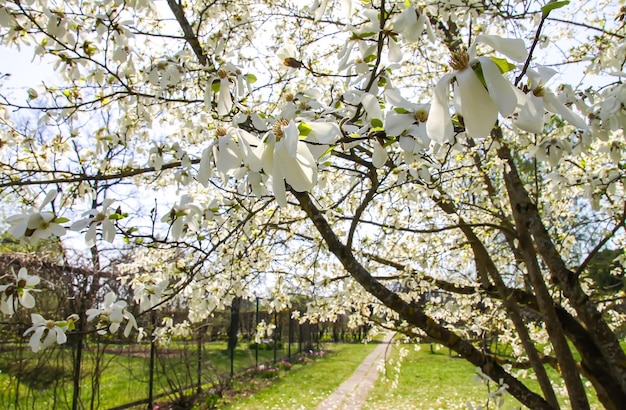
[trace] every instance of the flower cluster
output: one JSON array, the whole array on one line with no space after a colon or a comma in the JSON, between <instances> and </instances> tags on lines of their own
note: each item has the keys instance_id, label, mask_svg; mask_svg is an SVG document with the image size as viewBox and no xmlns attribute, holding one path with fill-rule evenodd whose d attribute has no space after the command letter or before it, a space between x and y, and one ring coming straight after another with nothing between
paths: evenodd
<instances>
[{"instance_id":1,"label":"flower cluster","mask_svg":"<svg viewBox=\"0 0 626 410\"><path fill-rule=\"evenodd\" d=\"M477 45L485 45L518 63L523 62L527 57L527 51L523 40L502 38L498 36L481 34L477 36L475 41L468 50L462 48L452 53L450 65L454 71L443 76L435 87L433 99L426 123L426 127L429 137L440 144L453 138L455 129L450 111L450 84L454 84L454 105L456 113L455 120L471 138L483 138L489 135L500 113L504 117L514 116L514 124L524 130L535 133L543 132L545 110L558 114L573 125L584 130L589 129L584 121L563 104L552 92L545 88L544 84L552 74L547 70L535 71L527 70L526 74L530 81L524 92L515 87L503 74L516 66L503 59L477 55Z\"/></svg>"},{"instance_id":2,"label":"flower cluster","mask_svg":"<svg viewBox=\"0 0 626 410\"><path fill-rule=\"evenodd\" d=\"M66 228L59 224L68 221L64 218L60 218L53 212L43 210L47 205L51 204L57 195L57 190L50 190L47 194L44 200L39 208L33 208L26 213L14 215L7 218L7 221L11 226L7 232L14 237L25 241L34 244L40 239L44 239L50 237L51 235L62 236L66 233Z\"/></svg>"},{"instance_id":3,"label":"flower cluster","mask_svg":"<svg viewBox=\"0 0 626 410\"><path fill-rule=\"evenodd\" d=\"M34 287L40 283L40 278L35 275L29 275L27 268L21 267L16 275L13 269L11 269L11 283L0 286L0 311L5 314L10 316L14 314L18 306L17 303L25 308L30 309L35 306L35 299L31 293L39 290Z\"/></svg>"},{"instance_id":4,"label":"flower cluster","mask_svg":"<svg viewBox=\"0 0 626 410\"><path fill-rule=\"evenodd\" d=\"M72 315L63 321L46 320L42 315L31 313L32 326L24 332L24 337L31 333L32 334L28 342L33 352L38 352L45 349L50 346L55 342L58 344L64 344L67 340L66 331L74 329L74 323L79 319L77 315Z\"/></svg>"},{"instance_id":5,"label":"flower cluster","mask_svg":"<svg viewBox=\"0 0 626 410\"><path fill-rule=\"evenodd\" d=\"M269 325L263 320L257 324L256 329L255 339L255 343L260 344L265 337L270 337L272 334L276 326L273 324L269 324Z\"/></svg>"},{"instance_id":6,"label":"flower cluster","mask_svg":"<svg viewBox=\"0 0 626 410\"><path fill-rule=\"evenodd\" d=\"M106 327L112 333L116 333L124 320L128 321L127 322L123 335L127 338L133 328L137 329L137 323L133 315L126 310L127 302L120 300L118 301L114 292L110 292L105 295L103 304L101 308L93 308L86 311L88 323L98 318L98 334L107 334Z\"/></svg>"}]
</instances>

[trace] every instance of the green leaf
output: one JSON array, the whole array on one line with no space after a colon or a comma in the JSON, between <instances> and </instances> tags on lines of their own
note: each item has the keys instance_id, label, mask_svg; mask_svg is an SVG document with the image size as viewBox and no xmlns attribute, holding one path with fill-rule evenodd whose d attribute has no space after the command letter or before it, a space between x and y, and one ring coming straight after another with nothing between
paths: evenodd
<instances>
[{"instance_id":1,"label":"green leaf","mask_svg":"<svg viewBox=\"0 0 626 410\"><path fill-rule=\"evenodd\" d=\"M390 146L394 144L398 140L394 137L391 137L386 139L383 145L385 148Z\"/></svg>"},{"instance_id":2,"label":"green leaf","mask_svg":"<svg viewBox=\"0 0 626 410\"><path fill-rule=\"evenodd\" d=\"M505 59L504 58L490 57L491 60L497 65L501 72L501 73L505 73L512 70L516 68L516 66Z\"/></svg>"},{"instance_id":3,"label":"green leaf","mask_svg":"<svg viewBox=\"0 0 626 410\"><path fill-rule=\"evenodd\" d=\"M362 33L353 33L352 38L354 40L362 39L361 40L368 38L366 37L371 37L378 33L375 32L366 32Z\"/></svg>"},{"instance_id":4,"label":"green leaf","mask_svg":"<svg viewBox=\"0 0 626 410\"><path fill-rule=\"evenodd\" d=\"M568 0L560 0L562 1L557 1L551 2L545 5L541 8L542 13L544 18L548 16L549 13L553 10L561 8L569 4L571 2Z\"/></svg>"},{"instance_id":5,"label":"green leaf","mask_svg":"<svg viewBox=\"0 0 626 410\"><path fill-rule=\"evenodd\" d=\"M395 109L394 107L394 111L399 114L411 114L411 111L408 110L404 108L400 107L396 107Z\"/></svg>"},{"instance_id":6,"label":"green leaf","mask_svg":"<svg viewBox=\"0 0 626 410\"><path fill-rule=\"evenodd\" d=\"M53 222L59 224L69 222L69 219L64 217L58 217L53 220Z\"/></svg>"},{"instance_id":7,"label":"green leaf","mask_svg":"<svg viewBox=\"0 0 626 410\"><path fill-rule=\"evenodd\" d=\"M219 92L220 88L220 81L217 80L212 82L211 88L213 92Z\"/></svg>"},{"instance_id":8,"label":"green leaf","mask_svg":"<svg viewBox=\"0 0 626 410\"><path fill-rule=\"evenodd\" d=\"M122 214L116 213L114 213L110 215L109 214L108 219L113 220L120 220L128 216L128 214L126 213Z\"/></svg>"},{"instance_id":9,"label":"green leaf","mask_svg":"<svg viewBox=\"0 0 626 410\"><path fill-rule=\"evenodd\" d=\"M484 76L481 65L479 64L478 64L474 66L473 69L476 75L482 84L482 85L486 87L486 82L484 78Z\"/></svg>"},{"instance_id":10,"label":"green leaf","mask_svg":"<svg viewBox=\"0 0 626 410\"><path fill-rule=\"evenodd\" d=\"M376 60L376 55L369 55L365 57L363 61L367 63L368 63L372 62Z\"/></svg>"},{"instance_id":11,"label":"green leaf","mask_svg":"<svg viewBox=\"0 0 626 410\"><path fill-rule=\"evenodd\" d=\"M246 76L249 82L251 83L255 83L257 81L257 77L253 74L247 74Z\"/></svg>"},{"instance_id":12,"label":"green leaf","mask_svg":"<svg viewBox=\"0 0 626 410\"><path fill-rule=\"evenodd\" d=\"M370 121L372 127L377 128L381 128L383 127L383 123L380 119L376 118L375 118Z\"/></svg>"},{"instance_id":13,"label":"green leaf","mask_svg":"<svg viewBox=\"0 0 626 410\"><path fill-rule=\"evenodd\" d=\"M335 146L329 146L324 153L319 156L318 161L321 157L322 158L329 154L334 150ZM330 166L330 161L329 163L325 163L325 165Z\"/></svg>"},{"instance_id":14,"label":"green leaf","mask_svg":"<svg viewBox=\"0 0 626 410\"><path fill-rule=\"evenodd\" d=\"M298 126L298 128L300 136L304 136L305 137L309 135L312 130L312 127L308 124L305 122L301 122Z\"/></svg>"}]
</instances>

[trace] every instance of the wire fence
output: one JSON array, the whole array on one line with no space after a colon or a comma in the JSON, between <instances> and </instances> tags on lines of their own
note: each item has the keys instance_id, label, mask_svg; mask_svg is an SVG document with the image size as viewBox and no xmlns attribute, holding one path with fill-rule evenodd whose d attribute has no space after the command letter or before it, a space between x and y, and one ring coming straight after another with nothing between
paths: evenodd
<instances>
[{"instance_id":1,"label":"wire fence","mask_svg":"<svg viewBox=\"0 0 626 410\"><path fill-rule=\"evenodd\" d=\"M218 318L199 327L189 337L173 339L166 345L151 341L135 343L127 339L92 334L68 335L68 343L61 346L55 345L39 353L33 353L21 335L23 331L12 324L0 324L0 334L3 340L0 344L0 402L5 409L103 409L152 408L156 400L165 397L182 405L195 394L226 385L233 376L265 364L276 363L320 350L323 341L344 341L358 339L364 336L364 332L347 329L346 321L341 318L335 323L302 323L291 318L291 312L287 311L270 314L252 309L237 314L238 345L229 347L227 329L233 324ZM256 324L261 321L275 325L273 333L259 343L255 343Z\"/></svg>"}]
</instances>

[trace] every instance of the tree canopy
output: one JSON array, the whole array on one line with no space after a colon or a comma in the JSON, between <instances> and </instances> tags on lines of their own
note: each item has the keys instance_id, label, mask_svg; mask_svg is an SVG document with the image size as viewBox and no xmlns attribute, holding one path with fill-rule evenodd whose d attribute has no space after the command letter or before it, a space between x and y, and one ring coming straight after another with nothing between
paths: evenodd
<instances>
[{"instance_id":1,"label":"tree canopy","mask_svg":"<svg viewBox=\"0 0 626 410\"><path fill-rule=\"evenodd\" d=\"M236 300L262 294L276 311L290 305L293 294L314 295L302 317L324 321L349 311L353 325L367 323L415 337L427 337L449 347L531 409L560 408L554 386L544 368L551 365L560 372L571 408L589 408L585 378L606 408L617 409L626 399L626 355L620 344L623 327L623 289L604 289L621 277L624 258L626 86L625 5L607 1L351 1L195 1L103 0L71 1L18 0L0 2L0 33L3 46L33 55L33 64L52 64L56 77L23 89L12 89L9 73L3 73L0 95L0 186L7 215L6 232L31 246L46 238L59 237L67 250L80 238L89 263L63 256L98 273L131 250L133 259L115 266L143 313L171 302L186 305L192 326ZM68 318L45 318L36 312L38 277L21 268L5 274L0 285L2 312L32 311L31 346L35 351L95 327L100 332L135 332L136 324L123 296L112 292ZM531 368L542 390L534 392L519 375ZM488 338L511 347L506 357L491 351Z\"/></svg>"}]
</instances>

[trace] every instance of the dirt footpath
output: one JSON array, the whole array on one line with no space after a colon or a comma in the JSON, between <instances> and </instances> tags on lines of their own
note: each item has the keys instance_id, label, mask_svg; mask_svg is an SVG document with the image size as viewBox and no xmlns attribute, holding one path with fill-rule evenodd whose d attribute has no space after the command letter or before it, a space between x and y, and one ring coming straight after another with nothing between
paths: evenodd
<instances>
[{"instance_id":1,"label":"dirt footpath","mask_svg":"<svg viewBox=\"0 0 626 410\"><path fill-rule=\"evenodd\" d=\"M393 335L392 333L386 335L382 343L377 346L364 360L355 371L350 378L346 380L329 396L317 407L317 410L357 410L361 409L365 402L371 389L377 379L379 374L377 370L379 364L384 358L385 351Z\"/></svg>"}]
</instances>

